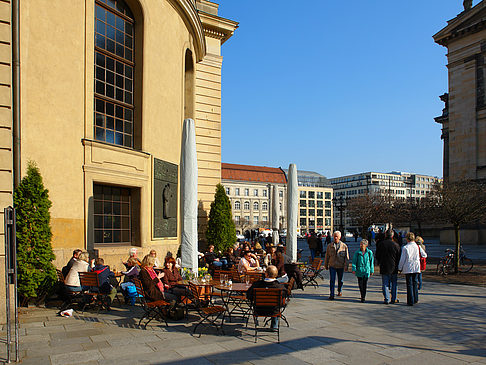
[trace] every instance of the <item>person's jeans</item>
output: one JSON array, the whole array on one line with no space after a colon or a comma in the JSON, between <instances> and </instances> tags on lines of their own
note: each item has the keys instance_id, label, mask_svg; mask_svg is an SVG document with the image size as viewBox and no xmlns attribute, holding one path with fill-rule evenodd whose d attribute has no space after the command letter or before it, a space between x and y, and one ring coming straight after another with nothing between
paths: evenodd
<instances>
[{"instance_id":1,"label":"person's jeans","mask_svg":"<svg viewBox=\"0 0 486 365\"><path fill-rule=\"evenodd\" d=\"M418 273L417 275L418 281L418 290L421 290L422 286L422 273Z\"/></svg>"},{"instance_id":2,"label":"person's jeans","mask_svg":"<svg viewBox=\"0 0 486 365\"><path fill-rule=\"evenodd\" d=\"M394 302L396 301L397 293L397 274L393 274L389 275L382 275L382 290L384 297L385 302L390 302L390 291L391 293L391 301Z\"/></svg>"},{"instance_id":3,"label":"person's jeans","mask_svg":"<svg viewBox=\"0 0 486 365\"><path fill-rule=\"evenodd\" d=\"M316 249L310 248L311 258L312 262L313 261L316 255Z\"/></svg>"},{"instance_id":4,"label":"person's jeans","mask_svg":"<svg viewBox=\"0 0 486 365\"><path fill-rule=\"evenodd\" d=\"M337 273L338 279L338 293L342 291L343 281L344 268L335 268L331 267L329 268L330 276L330 296L334 298L336 273Z\"/></svg>"},{"instance_id":5,"label":"person's jeans","mask_svg":"<svg viewBox=\"0 0 486 365\"><path fill-rule=\"evenodd\" d=\"M278 328L279 318L277 317L272 317L271 320L271 327L272 329L276 329Z\"/></svg>"},{"instance_id":6,"label":"person's jeans","mask_svg":"<svg viewBox=\"0 0 486 365\"><path fill-rule=\"evenodd\" d=\"M223 266L223 262L219 261L213 261L212 264L214 267L218 267L218 268Z\"/></svg>"},{"instance_id":7,"label":"person's jeans","mask_svg":"<svg viewBox=\"0 0 486 365\"><path fill-rule=\"evenodd\" d=\"M366 295L367 287L368 277L357 277L358 281L358 285L360 290L362 300L363 299L365 299Z\"/></svg>"},{"instance_id":8,"label":"person's jeans","mask_svg":"<svg viewBox=\"0 0 486 365\"><path fill-rule=\"evenodd\" d=\"M418 282L417 278L418 274L416 273L412 273L410 274L405 274L406 278L407 294L407 305L412 305L418 302Z\"/></svg>"}]
</instances>

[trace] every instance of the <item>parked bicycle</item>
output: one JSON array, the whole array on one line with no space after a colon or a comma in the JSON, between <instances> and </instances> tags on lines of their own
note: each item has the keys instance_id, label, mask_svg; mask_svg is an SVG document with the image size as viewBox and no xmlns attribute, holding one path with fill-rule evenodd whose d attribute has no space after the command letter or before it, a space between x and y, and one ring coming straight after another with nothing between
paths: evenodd
<instances>
[{"instance_id":1,"label":"parked bicycle","mask_svg":"<svg viewBox=\"0 0 486 365\"><path fill-rule=\"evenodd\" d=\"M441 275L445 275L449 274L454 273L454 262L455 250L451 249L446 249L445 251L446 255L441 259L437 265L436 273ZM470 271L473 266L473 261L469 258L467 258L465 252L461 247L460 251L458 271L461 273L466 273Z\"/></svg>"}]
</instances>

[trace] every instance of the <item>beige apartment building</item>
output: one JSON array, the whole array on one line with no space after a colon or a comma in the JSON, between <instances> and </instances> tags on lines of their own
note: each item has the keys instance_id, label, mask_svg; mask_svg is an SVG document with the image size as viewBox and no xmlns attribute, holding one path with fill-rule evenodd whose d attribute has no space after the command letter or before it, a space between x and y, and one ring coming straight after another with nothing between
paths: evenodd
<instances>
[{"instance_id":1,"label":"beige apartment building","mask_svg":"<svg viewBox=\"0 0 486 365\"><path fill-rule=\"evenodd\" d=\"M486 1L480 1L476 6L472 7L472 2L464 1L464 10L454 18L447 21L447 25L433 36L436 43L447 48L447 63L449 88L447 92L440 96L445 105L441 115L434 120L443 126L441 137L444 142L443 157L443 171L444 179L449 181L474 180L486 180L486 174L486 27ZM461 230L461 242L467 244L486 244L486 228L473 222ZM453 229L446 229L441 231L441 243L454 243Z\"/></svg>"},{"instance_id":2,"label":"beige apartment building","mask_svg":"<svg viewBox=\"0 0 486 365\"><path fill-rule=\"evenodd\" d=\"M269 167L222 163L221 171L222 183L231 202L233 218L237 231L242 234L246 231L252 229L270 229L277 228L280 230L286 228L286 195L287 180L286 175L282 169ZM274 204L274 190L277 190L279 221L273 222L274 216L273 212Z\"/></svg>"},{"instance_id":3,"label":"beige apartment building","mask_svg":"<svg viewBox=\"0 0 486 365\"><path fill-rule=\"evenodd\" d=\"M12 171L24 176L28 161L33 161L38 165L53 204L51 209L52 243L58 267L64 266L75 248L85 249L105 259L108 264L120 267L121 258L126 259L130 247L139 247L141 256L154 248L162 258L168 250L177 252L181 238L180 169L183 119L195 119L198 162L198 189L200 233L204 231L210 204L213 199L216 184L221 181L221 47L232 35L239 24L218 15L218 4L205 0L86 0L76 1L53 0L20 2L20 68L21 76L18 130L20 147L18 156L12 157L11 60L10 37L10 2L0 1L1 72L0 97L2 160L2 191L0 195L4 206L12 204ZM12 169L12 161L19 164L19 169Z\"/></svg>"},{"instance_id":4,"label":"beige apartment building","mask_svg":"<svg viewBox=\"0 0 486 365\"><path fill-rule=\"evenodd\" d=\"M302 235L313 232L333 231L333 211L332 200L333 190L328 179L324 176L311 171L298 170L297 175L299 198L298 232Z\"/></svg>"}]
</instances>

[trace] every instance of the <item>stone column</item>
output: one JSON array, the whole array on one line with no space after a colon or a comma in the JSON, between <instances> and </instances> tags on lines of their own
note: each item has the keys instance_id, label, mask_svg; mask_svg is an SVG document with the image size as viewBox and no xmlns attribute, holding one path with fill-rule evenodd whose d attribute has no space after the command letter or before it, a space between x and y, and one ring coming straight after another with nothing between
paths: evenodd
<instances>
[{"instance_id":1,"label":"stone column","mask_svg":"<svg viewBox=\"0 0 486 365\"><path fill-rule=\"evenodd\" d=\"M273 242L274 244L278 244L279 240L279 235L278 233L279 227L280 211L279 204L278 185L273 185L272 204L272 227L274 231L273 234Z\"/></svg>"},{"instance_id":2,"label":"stone column","mask_svg":"<svg viewBox=\"0 0 486 365\"><path fill-rule=\"evenodd\" d=\"M287 200L287 237L286 241L287 251L287 255L291 256L292 260L296 262L297 256L297 230L298 208L298 190L297 173L297 169L295 164L291 164L290 163L288 173Z\"/></svg>"},{"instance_id":3,"label":"stone column","mask_svg":"<svg viewBox=\"0 0 486 365\"><path fill-rule=\"evenodd\" d=\"M193 119L185 119L183 127L182 140L181 163L181 203L182 221L181 250L182 266L197 272L198 268L198 237L197 226L198 204L197 198L198 176L198 171L196 147L196 143L195 124Z\"/></svg>"}]
</instances>

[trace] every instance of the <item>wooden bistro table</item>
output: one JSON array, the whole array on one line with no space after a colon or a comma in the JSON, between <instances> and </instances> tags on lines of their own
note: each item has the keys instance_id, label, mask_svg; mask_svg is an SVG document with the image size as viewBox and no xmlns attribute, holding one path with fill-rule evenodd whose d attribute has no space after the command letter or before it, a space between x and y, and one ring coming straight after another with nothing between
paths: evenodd
<instances>
[{"instance_id":1,"label":"wooden bistro table","mask_svg":"<svg viewBox=\"0 0 486 365\"><path fill-rule=\"evenodd\" d=\"M221 283L218 281L214 280L204 281L198 278L194 279L186 280L182 280L181 284L187 286L189 286L189 282L193 284L197 287L199 295L201 300L206 301L212 300L211 299L212 293L212 289L215 285Z\"/></svg>"},{"instance_id":2,"label":"wooden bistro table","mask_svg":"<svg viewBox=\"0 0 486 365\"><path fill-rule=\"evenodd\" d=\"M226 310L231 323L231 315L241 316L245 318L249 312L249 306L248 301L246 298L246 294L248 290L251 286L251 284L241 283L233 283L230 285L222 285L220 282L213 287L221 292L221 299Z\"/></svg>"}]
</instances>

